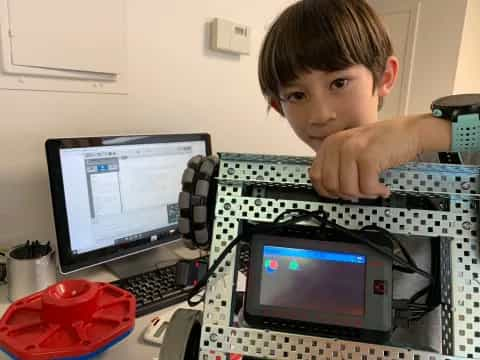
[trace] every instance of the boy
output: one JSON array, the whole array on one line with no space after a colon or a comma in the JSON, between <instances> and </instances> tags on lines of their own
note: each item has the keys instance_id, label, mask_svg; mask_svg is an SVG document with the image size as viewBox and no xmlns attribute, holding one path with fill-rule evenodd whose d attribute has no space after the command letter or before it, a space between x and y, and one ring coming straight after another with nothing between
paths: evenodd
<instances>
[{"instance_id":1,"label":"boy","mask_svg":"<svg viewBox=\"0 0 480 360\"><path fill-rule=\"evenodd\" d=\"M352 200L361 197L371 198L389 196L389 189L379 182L379 174L384 170L412 160L424 152L449 151L451 144L451 125L449 121L435 118L429 114L411 116L378 122L378 111L381 107L383 97L391 92L398 74L399 63L393 52L390 40L379 18L364 0L302 0L288 7L273 24L264 41L259 58L259 78L262 91L271 106L288 120L295 133L317 153L309 172L313 185L320 195L331 198L342 198ZM435 137L430 135L435 128Z\"/></svg>"}]
</instances>

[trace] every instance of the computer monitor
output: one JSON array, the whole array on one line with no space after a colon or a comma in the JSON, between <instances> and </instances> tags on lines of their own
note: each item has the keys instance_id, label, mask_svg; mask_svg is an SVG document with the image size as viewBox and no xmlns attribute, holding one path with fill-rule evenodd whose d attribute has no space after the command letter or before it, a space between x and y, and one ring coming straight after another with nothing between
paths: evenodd
<instances>
[{"instance_id":1,"label":"computer monitor","mask_svg":"<svg viewBox=\"0 0 480 360\"><path fill-rule=\"evenodd\" d=\"M46 151L51 193L57 239L57 255L59 271L64 274L100 264L110 262L178 241L181 237L177 229L178 207L178 195L181 189L181 178L189 159L196 155L211 155L210 135L206 134L176 134L168 135L126 136L52 139L46 140Z\"/></svg>"}]
</instances>

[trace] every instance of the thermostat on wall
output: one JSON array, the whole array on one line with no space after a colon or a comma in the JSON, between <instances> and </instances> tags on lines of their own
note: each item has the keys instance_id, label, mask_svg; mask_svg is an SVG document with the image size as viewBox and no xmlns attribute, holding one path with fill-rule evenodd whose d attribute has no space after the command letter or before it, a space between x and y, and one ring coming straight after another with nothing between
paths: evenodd
<instances>
[{"instance_id":1,"label":"thermostat on wall","mask_svg":"<svg viewBox=\"0 0 480 360\"><path fill-rule=\"evenodd\" d=\"M244 25L239 24L223 19L215 18L211 23L211 46L212 50L223 51L238 54L249 54L250 50L250 35L251 31L249 27Z\"/></svg>"}]
</instances>

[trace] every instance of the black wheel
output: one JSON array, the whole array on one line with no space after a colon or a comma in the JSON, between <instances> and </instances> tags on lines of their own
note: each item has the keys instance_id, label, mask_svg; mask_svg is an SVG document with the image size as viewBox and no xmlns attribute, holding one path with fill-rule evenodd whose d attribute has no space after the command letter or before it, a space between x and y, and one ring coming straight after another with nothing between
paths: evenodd
<instances>
[{"instance_id":1,"label":"black wheel","mask_svg":"<svg viewBox=\"0 0 480 360\"><path fill-rule=\"evenodd\" d=\"M210 248L214 215L217 187L216 176L218 175L219 159L215 156L210 156L206 157L199 155L192 158L188 163L182 177L182 191L180 192L178 201L180 212L180 216L178 226L179 231L185 238L190 240L192 247L197 247L202 249L206 249Z\"/></svg>"},{"instance_id":2,"label":"black wheel","mask_svg":"<svg viewBox=\"0 0 480 360\"><path fill-rule=\"evenodd\" d=\"M166 331L159 355L159 359L178 360L198 360L199 356L202 320L203 313L201 311L188 309L178 309L173 315Z\"/></svg>"}]
</instances>

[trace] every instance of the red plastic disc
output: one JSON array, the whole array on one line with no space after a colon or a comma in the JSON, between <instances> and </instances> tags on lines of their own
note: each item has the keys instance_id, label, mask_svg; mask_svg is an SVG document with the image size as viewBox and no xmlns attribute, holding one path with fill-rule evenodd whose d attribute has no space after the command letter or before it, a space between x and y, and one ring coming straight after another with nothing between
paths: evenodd
<instances>
[{"instance_id":1,"label":"red plastic disc","mask_svg":"<svg viewBox=\"0 0 480 360\"><path fill-rule=\"evenodd\" d=\"M106 347L120 337L133 329L135 320L136 301L134 296L130 293L107 283L99 283L82 280L67 280L56 284L42 291L19 300L11 305L0 320L0 347L11 355L21 359L46 359L70 357L81 357L95 352Z\"/></svg>"}]
</instances>

